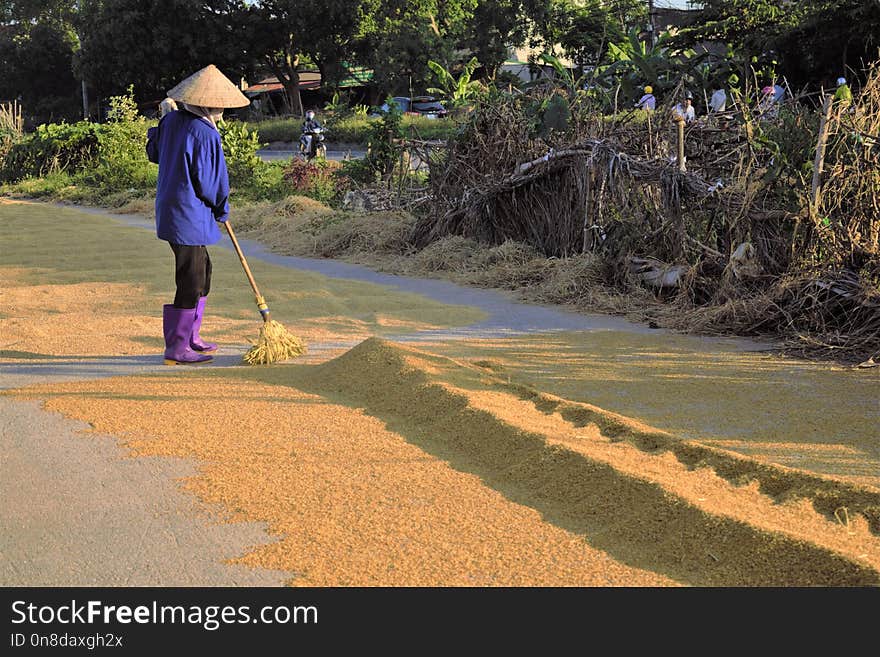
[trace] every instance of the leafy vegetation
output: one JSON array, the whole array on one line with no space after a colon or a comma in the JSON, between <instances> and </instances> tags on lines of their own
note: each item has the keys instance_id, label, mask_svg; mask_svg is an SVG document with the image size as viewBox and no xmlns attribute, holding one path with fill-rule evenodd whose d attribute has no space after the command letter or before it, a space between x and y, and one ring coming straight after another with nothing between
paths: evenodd
<instances>
[{"instance_id":1,"label":"leafy vegetation","mask_svg":"<svg viewBox=\"0 0 880 657\"><path fill-rule=\"evenodd\" d=\"M231 185L239 185L254 177L263 164L257 153L262 145L257 132L248 129L246 124L239 122L234 122L221 121L218 126Z\"/></svg>"},{"instance_id":2,"label":"leafy vegetation","mask_svg":"<svg viewBox=\"0 0 880 657\"><path fill-rule=\"evenodd\" d=\"M481 83L471 78L479 65L477 58L473 56L462 68L457 77L450 71L443 67L440 63L431 60L427 61L429 67L436 77L440 86L428 88L428 92L437 94L447 101L450 109L460 108L473 101L484 90Z\"/></svg>"},{"instance_id":3,"label":"leafy vegetation","mask_svg":"<svg viewBox=\"0 0 880 657\"><path fill-rule=\"evenodd\" d=\"M61 171L79 171L97 158L99 125L88 122L79 122L71 124L65 123L40 125L36 130L11 146L7 152L0 168L0 179L9 182L31 177L37 177Z\"/></svg>"},{"instance_id":4,"label":"leafy vegetation","mask_svg":"<svg viewBox=\"0 0 880 657\"><path fill-rule=\"evenodd\" d=\"M134 96L133 88L129 87L127 95L111 97L109 102L108 121L99 127L98 136L98 152L97 165L83 174L110 193L130 189L150 189L155 187L158 171L156 166L149 163L145 150L146 140L147 122L138 112Z\"/></svg>"},{"instance_id":5,"label":"leafy vegetation","mask_svg":"<svg viewBox=\"0 0 880 657\"><path fill-rule=\"evenodd\" d=\"M390 175L398 163L403 151L400 141L405 135L402 124L402 113L398 105L390 97L386 102L389 108L384 114L370 125L367 134L367 155L366 160L367 166L381 176Z\"/></svg>"},{"instance_id":6,"label":"leafy vegetation","mask_svg":"<svg viewBox=\"0 0 880 657\"><path fill-rule=\"evenodd\" d=\"M333 115L324 123L328 129L327 140L334 143L366 145L369 137L370 126L378 120L376 117L369 117L363 114L344 113L340 116ZM420 116L404 115L400 123L406 135L415 135L423 139L445 139L456 132L459 126L456 121L449 119L432 119ZM295 142L299 140L301 121L297 119L285 118L246 123L248 129L257 132L260 142Z\"/></svg>"},{"instance_id":7,"label":"leafy vegetation","mask_svg":"<svg viewBox=\"0 0 880 657\"><path fill-rule=\"evenodd\" d=\"M304 70L320 70L326 89L335 90L357 69L373 71L367 83L370 98L417 94L434 82L429 59L452 71L476 57L483 65L471 73L482 80L494 80L511 47L531 45L553 54L567 54L580 64L592 59L584 54L632 25L643 24L644 6L636 0L615 0L613 12L598 0L449 0L439 3L429 0L402 3L397 0L328 0L319 11L309 11L293 0L214 0L205 3L180 0L55 0L39 3L28 0L11 0L0 7L0 60L6 73L0 81L0 99L21 97L33 124L82 116L80 81L84 79L90 95L92 117L103 115L105 96L122 93L133 83L141 101L156 102L175 83L210 60L234 80L272 73L286 89L288 111L300 115L302 108L297 79Z\"/></svg>"},{"instance_id":8,"label":"leafy vegetation","mask_svg":"<svg viewBox=\"0 0 880 657\"><path fill-rule=\"evenodd\" d=\"M328 205L333 205L338 201L340 196L351 187L351 181L337 163L324 160L313 160L309 162L293 158L285 168L283 174L284 181L289 185L288 191L294 193L309 197Z\"/></svg>"},{"instance_id":9,"label":"leafy vegetation","mask_svg":"<svg viewBox=\"0 0 880 657\"><path fill-rule=\"evenodd\" d=\"M848 73L860 75L866 64L876 60L880 41L880 3L861 0L821 0L814 2L789 2L785 0L705 0L703 9L692 26L682 31L673 39L677 47L685 47L709 40L727 43L735 54L741 77L748 76L752 68L761 69L768 65L765 77L784 76L792 86L832 84L837 76Z\"/></svg>"}]
</instances>

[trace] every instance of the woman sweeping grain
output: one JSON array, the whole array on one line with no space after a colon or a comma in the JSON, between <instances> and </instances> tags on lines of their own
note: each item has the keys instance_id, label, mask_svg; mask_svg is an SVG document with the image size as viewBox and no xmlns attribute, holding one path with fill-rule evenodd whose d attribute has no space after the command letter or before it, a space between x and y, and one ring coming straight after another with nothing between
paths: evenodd
<instances>
[{"instance_id":1,"label":"woman sweeping grain","mask_svg":"<svg viewBox=\"0 0 880 657\"><path fill-rule=\"evenodd\" d=\"M226 221L229 213L229 180L220 136L217 130L217 121L222 118L223 109L248 106L249 100L213 65L209 65L187 78L168 92L168 97L177 103L181 109L167 112L156 127L148 131L147 153L151 161L159 164L155 212L158 238L168 242L174 255L176 292L173 304L163 305L163 329L165 341L165 363L170 365L203 363L213 360L209 353L218 349L216 344L203 341L199 334L211 283L211 262L206 247L221 239L217 223Z\"/></svg>"}]
</instances>

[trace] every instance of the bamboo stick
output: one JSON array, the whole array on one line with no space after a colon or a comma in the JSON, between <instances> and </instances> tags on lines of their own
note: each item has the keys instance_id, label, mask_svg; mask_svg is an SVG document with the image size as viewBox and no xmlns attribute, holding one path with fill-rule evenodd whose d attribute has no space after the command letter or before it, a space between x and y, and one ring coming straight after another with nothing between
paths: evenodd
<instances>
[{"instance_id":1,"label":"bamboo stick","mask_svg":"<svg viewBox=\"0 0 880 657\"><path fill-rule=\"evenodd\" d=\"M812 179L810 203L810 216L815 221L818 211L819 204L821 199L821 176L823 172L825 152L827 143L829 123L831 116L833 99L830 95L826 95L824 100L822 114L819 129Z\"/></svg>"},{"instance_id":2,"label":"bamboo stick","mask_svg":"<svg viewBox=\"0 0 880 657\"><path fill-rule=\"evenodd\" d=\"M684 134L685 122L683 117L676 119L677 127L677 136L678 150L677 155L678 171L682 173L686 172L685 157L685 151Z\"/></svg>"}]
</instances>

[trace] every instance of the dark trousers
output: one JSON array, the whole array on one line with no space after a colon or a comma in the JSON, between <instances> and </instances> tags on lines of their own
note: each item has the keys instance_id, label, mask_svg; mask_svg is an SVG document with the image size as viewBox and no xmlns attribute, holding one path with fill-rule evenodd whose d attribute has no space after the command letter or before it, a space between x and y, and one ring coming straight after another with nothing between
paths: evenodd
<instances>
[{"instance_id":1,"label":"dark trousers","mask_svg":"<svg viewBox=\"0 0 880 657\"><path fill-rule=\"evenodd\" d=\"M212 267L211 261L205 246L199 246L183 245L171 243L170 245L175 257L175 272L176 292L173 305L178 308L195 308L200 298L208 295L210 290Z\"/></svg>"}]
</instances>

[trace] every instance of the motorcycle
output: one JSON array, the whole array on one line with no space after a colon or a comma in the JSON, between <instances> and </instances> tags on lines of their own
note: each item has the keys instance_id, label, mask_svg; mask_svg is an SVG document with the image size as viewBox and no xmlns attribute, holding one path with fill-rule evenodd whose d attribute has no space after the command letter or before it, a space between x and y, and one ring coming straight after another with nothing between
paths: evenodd
<instances>
[{"instance_id":1,"label":"motorcycle","mask_svg":"<svg viewBox=\"0 0 880 657\"><path fill-rule=\"evenodd\" d=\"M326 130L323 128L315 128L307 132L304 132L301 136L299 147L301 156L307 162L316 158L326 158L326 147L323 142Z\"/></svg>"}]
</instances>

